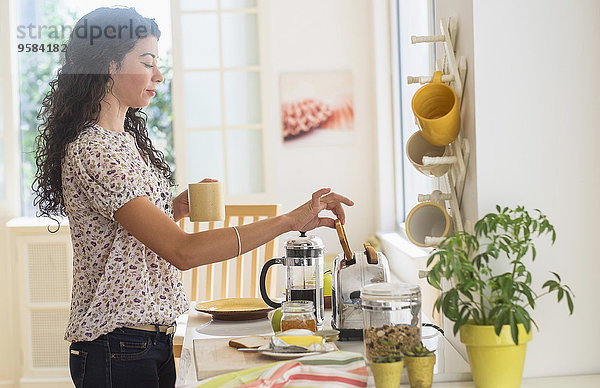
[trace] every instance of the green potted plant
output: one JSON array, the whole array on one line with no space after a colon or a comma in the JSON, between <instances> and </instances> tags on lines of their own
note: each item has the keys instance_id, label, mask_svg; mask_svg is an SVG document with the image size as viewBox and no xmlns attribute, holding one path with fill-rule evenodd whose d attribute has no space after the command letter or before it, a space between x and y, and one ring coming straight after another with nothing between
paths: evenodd
<instances>
[{"instance_id":1,"label":"green potted plant","mask_svg":"<svg viewBox=\"0 0 600 388\"><path fill-rule=\"evenodd\" d=\"M433 370L436 360L435 351L430 350L423 345L421 341L417 344L410 347L403 347L401 352L405 355L404 362L406 366L411 388L429 388L432 386L433 374Z\"/></svg>"},{"instance_id":2,"label":"green potted plant","mask_svg":"<svg viewBox=\"0 0 600 388\"><path fill-rule=\"evenodd\" d=\"M397 388L400 384L402 371L404 366L403 361L404 356L400 348L398 343L388 340L381 340L381 343L386 346L385 350L378 352L370 357L371 359L370 367L375 381L376 388Z\"/></svg>"},{"instance_id":3,"label":"green potted plant","mask_svg":"<svg viewBox=\"0 0 600 388\"><path fill-rule=\"evenodd\" d=\"M536 258L536 250L532 238L550 234L553 245L556 237L555 229L546 216L536 209L533 215L520 206L513 209L496 207L496 212L487 214L475 224L474 233L458 232L446 238L430 256L427 263L430 268L427 281L437 289L442 291L435 304L435 309L454 322L454 334L460 331L461 342L465 343L475 384L478 388L508 388L520 386L527 342L531 339L532 324L537 326L530 313L535 307L537 299L549 293L556 293L558 302L565 300L571 315L573 311L573 295L570 288L562 283L559 275L553 272L553 278L543 283L541 295L532 290L533 276L526 263L527 257L533 262ZM445 289L442 284L443 278L451 283L450 289Z\"/></svg>"}]
</instances>

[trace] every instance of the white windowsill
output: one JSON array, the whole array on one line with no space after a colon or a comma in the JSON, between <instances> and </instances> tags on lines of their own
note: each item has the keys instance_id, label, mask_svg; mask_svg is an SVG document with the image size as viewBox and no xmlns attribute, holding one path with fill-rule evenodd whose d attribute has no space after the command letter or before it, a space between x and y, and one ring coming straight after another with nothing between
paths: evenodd
<instances>
[{"instance_id":1,"label":"white windowsill","mask_svg":"<svg viewBox=\"0 0 600 388\"><path fill-rule=\"evenodd\" d=\"M16 217L9 220L6 224L7 227L12 228L40 227L56 226L56 222L49 218L43 217ZM63 226L69 226L68 218L59 217L60 225Z\"/></svg>"}]
</instances>

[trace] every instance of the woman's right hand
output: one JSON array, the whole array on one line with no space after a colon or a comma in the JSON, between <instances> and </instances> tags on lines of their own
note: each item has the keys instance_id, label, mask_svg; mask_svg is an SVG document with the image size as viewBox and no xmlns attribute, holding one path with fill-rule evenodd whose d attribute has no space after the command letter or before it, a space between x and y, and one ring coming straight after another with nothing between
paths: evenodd
<instances>
[{"instance_id":1,"label":"woman's right hand","mask_svg":"<svg viewBox=\"0 0 600 388\"><path fill-rule=\"evenodd\" d=\"M320 212L324 210L331 210L344 225L345 221L345 213L342 204L349 206L353 206L354 202L348 198L334 192L329 188L324 188L312 193L312 199L287 214L290 221L290 229L293 230L305 232L321 226L335 228L335 219L327 217L319 217Z\"/></svg>"}]
</instances>

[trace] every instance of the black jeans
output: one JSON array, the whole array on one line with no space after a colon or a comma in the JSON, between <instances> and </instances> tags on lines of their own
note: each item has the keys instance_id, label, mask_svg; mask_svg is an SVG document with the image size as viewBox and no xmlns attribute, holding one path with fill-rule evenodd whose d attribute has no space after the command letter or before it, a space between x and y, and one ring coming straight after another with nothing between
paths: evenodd
<instances>
[{"instance_id":1,"label":"black jeans","mask_svg":"<svg viewBox=\"0 0 600 388\"><path fill-rule=\"evenodd\" d=\"M76 387L94 388L149 387L170 388L174 387L176 376L174 359L172 350L173 336L163 333L124 328L119 328L92 341L77 342L71 343L69 366L72 379Z\"/></svg>"}]
</instances>

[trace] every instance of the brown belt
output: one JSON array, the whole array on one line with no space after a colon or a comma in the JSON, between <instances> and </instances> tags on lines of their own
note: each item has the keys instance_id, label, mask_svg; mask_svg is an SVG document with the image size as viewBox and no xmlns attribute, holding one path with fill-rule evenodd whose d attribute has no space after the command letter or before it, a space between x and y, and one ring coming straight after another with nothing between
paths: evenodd
<instances>
[{"instance_id":1,"label":"brown belt","mask_svg":"<svg viewBox=\"0 0 600 388\"><path fill-rule=\"evenodd\" d=\"M126 328L139 330L155 332L157 331L169 335L175 333L176 328L176 324L171 324L173 325L149 325L127 326L123 327Z\"/></svg>"}]
</instances>

